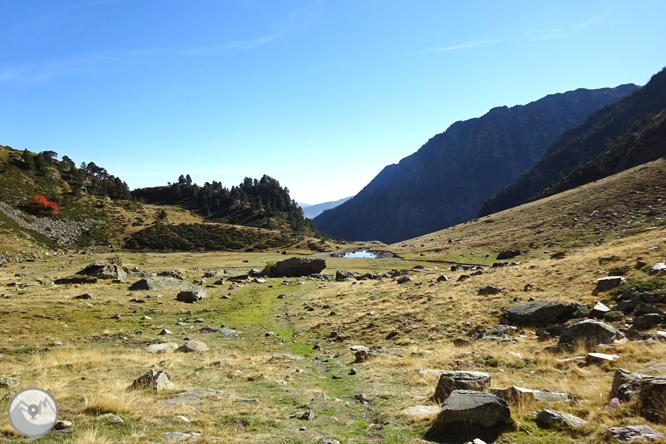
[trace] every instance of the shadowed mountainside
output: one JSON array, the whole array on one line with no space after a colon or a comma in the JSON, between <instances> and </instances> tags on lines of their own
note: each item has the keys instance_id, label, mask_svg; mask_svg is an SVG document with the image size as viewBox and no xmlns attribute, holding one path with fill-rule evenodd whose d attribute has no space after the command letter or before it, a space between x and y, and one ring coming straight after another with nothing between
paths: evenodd
<instances>
[{"instance_id":1,"label":"shadowed mountainside","mask_svg":"<svg viewBox=\"0 0 666 444\"><path fill-rule=\"evenodd\" d=\"M379 240L389 243L435 231L469 220L475 216L484 200L512 182L522 172L533 165L556 138L566 130L581 123L589 114L624 97L637 89L636 85L622 85L617 87L594 90L579 89L565 93L550 95L526 105L494 108L482 117L454 123L444 132L433 137L415 153L383 169L365 188L349 201L316 217L313 222L318 229L332 236L349 240Z\"/></svg>"}]
</instances>

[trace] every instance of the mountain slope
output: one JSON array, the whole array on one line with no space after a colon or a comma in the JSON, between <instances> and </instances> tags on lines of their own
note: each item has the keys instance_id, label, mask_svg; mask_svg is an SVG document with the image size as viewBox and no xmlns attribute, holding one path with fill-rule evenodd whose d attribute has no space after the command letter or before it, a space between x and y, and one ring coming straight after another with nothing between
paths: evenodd
<instances>
[{"instance_id":1,"label":"mountain slope","mask_svg":"<svg viewBox=\"0 0 666 444\"><path fill-rule=\"evenodd\" d=\"M365 188L349 201L316 217L313 221L319 230L338 238L350 240L379 240L389 243L442 229L465 221L474 217L484 200L512 182L522 172L534 164L555 139L567 129L579 124L591 113L637 90L635 85L622 85L615 88L592 90L580 89L566 93L550 95L524 106L494 108L482 117L454 123L444 132L433 137L415 153L383 169Z\"/></svg>"},{"instance_id":2,"label":"mountain slope","mask_svg":"<svg viewBox=\"0 0 666 444\"><path fill-rule=\"evenodd\" d=\"M536 199L540 195L549 194L547 189L609 149L614 141L631 129L636 123L662 112L666 107L666 69L653 76L649 83L635 93L590 115L584 123L562 134L532 168L524 173L512 184L484 203L477 215L481 216L486 215Z\"/></svg>"},{"instance_id":3,"label":"mountain slope","mask_svg":"<svg viewBox=\"0 0 666 444\"><path fill-rule=\"evenodd\" d=\"M304 216L308 218L313 219L324 211L330 209L334 208L353 198L353 195L336 201L331 201L313 205L310 205L306 207L302 207L303 209Z\"/></svg>"}]
</instances>

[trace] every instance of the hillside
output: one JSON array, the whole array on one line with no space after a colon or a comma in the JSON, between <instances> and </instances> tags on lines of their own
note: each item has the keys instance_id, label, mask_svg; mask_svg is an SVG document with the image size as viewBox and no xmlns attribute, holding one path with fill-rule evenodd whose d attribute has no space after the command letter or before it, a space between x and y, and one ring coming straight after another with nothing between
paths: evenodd
<instances>
[{"instance_id":1,"label":"hillside","mask_svg":"<svg viewBox=\"0 0 666 444\"><path fill-rule=\"evenodd\" d=\"M135 189L131 194L146 204L171 205L186 209L201 216L208 222L212 222L270 229L271 230L280 228L311 235L319 235L313 224L304 217L302 209L291 199L288 188L280 186L279 181L265 174L260 180L247 178L238 186L233 186L227 190L219 181L207 182L202 186L193 183L189 177L181 175L178 182L168 186Z\"/></svg>"},{"instance_id":2,"label":"hillside","mask_svg":"<svg viewBox=\"0 0 666 444\"><path fill-rule=\"evenodd\" d=\"M522 253L512 260L524 261L544 257L544 250L549 255L561 251L572 252L578 249L611 244L630 236L664 227L666 216L666 202L663 198L666 190L666 159L659 159L583 186L474 220L443 230L388 246L387 250L400 253L401 257L424 260L485 264L493 264L499 251L511 249Z\"/></svg>"},{"instance_id":3,"label":"hillside","mask_svg":"<svg viewBox=\"0 0 666 444\"><path fill-rule=\"evenodd\" d=\"M589 114L637 90L635 85L623 85L618 87L595 90L582 89L548 96L523 106L494 108L482 117L455 123L444 132L433 137L415 153L403 159L397 164L387 166L362 190L351 200L316 217L314 222L318 229L332 236L349 240L379 240L389 243L431 232L469 220L475 216L484 200L514 181L520 173L533 165L557 137L566 130L581 123Z\"/></svg>"},{"instance_id":4,"label":"hillside","mask_svg":"<svg viewBox=\"0 0 666 444\"><path fill-rule=\"evenodd\" d=\"M618 146L624 144L626 150L629 139L622 141L622 137L632 137L629 133L633 133L648 125L651 118L661 113L666 107L666 69L653 76L649 83L633 94L592 114L580 125L562 134L548 149L535 165L525 172L513 183L483 203L477 215L482 216L503 210L537 198L541 195L551 194L548 189L573 174L570 180L578 184L585 182L582 168L589 162L593 162L600 166L611 158L602 159L606 151L616 151L614 166L607 171L611 173L622 169L621 165L630 166L641 159L649 150L645 151L641 156L629 158L625 161L619 161L626 153ZM596 172L589 180L601 177ZM587 167L586 171L590 172L595 169ZM647 156L648 161L656 156ZM566 189L565 185L557 189ZM596 161L597 156L602 156Z\"/></svg>"}]
</instances>

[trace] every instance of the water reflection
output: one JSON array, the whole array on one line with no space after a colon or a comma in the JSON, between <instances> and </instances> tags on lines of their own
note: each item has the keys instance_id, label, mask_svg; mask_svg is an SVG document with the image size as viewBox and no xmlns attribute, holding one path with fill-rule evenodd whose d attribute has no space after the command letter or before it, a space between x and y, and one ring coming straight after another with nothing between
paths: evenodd
<instances>
[{"instance_id":1,"label":"water reflection","mask_svg":"<svg viewBox=\"0 0 666 444\"><path fill-rule=\"evenodd\" d=\"M342 256L345 258L377 258L376 254L366 250L362 250L364 251L359 251L346 253Z\"/></svg>"}]
</instances>

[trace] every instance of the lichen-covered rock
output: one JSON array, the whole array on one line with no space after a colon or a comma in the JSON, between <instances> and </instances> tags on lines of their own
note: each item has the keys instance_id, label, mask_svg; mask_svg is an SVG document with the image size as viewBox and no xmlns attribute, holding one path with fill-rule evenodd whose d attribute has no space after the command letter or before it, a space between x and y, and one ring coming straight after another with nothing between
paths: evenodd
<instances>
[{"instance_id":1,"label":"lichen-covered rock","mask_svg":"<svg viewBox=\"0 0 666 444\"><path fill-rule=\"evenodd\" d=\"M608 429L607 434L617 440L622 442L649 441L660 440L666 438L663 434L656 431L650 427L644 425L642 426L637 426L615 427Z\"/></svg>"},{"instance_id":2,"label":"lichen-covered rock","mask_svg":"<svg viewBox=\"0 0 666 444\"><path fill-rule=\"evenodd\" d=\"M148 389L156 391L172 390L174 389L174 385L168 372L164 371L159 367L155 366L142 376L134 380L132 384L128 389L131 390L144 390Z\"/></svg>"},{"instance_id":3,"label":"lichen-covered rock","mask_svg":"<svg viewBox=\"0 0 666 444\"><path fill-rule=\"evenodd\" d=\"M538 413L536 420L542 424L551 426L555 425L567 428L577 428L586 425L586 421L573 415L547 408Z\"/></svg>"}]
</instances>

